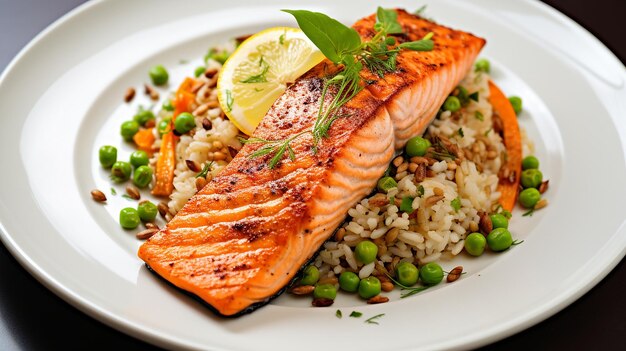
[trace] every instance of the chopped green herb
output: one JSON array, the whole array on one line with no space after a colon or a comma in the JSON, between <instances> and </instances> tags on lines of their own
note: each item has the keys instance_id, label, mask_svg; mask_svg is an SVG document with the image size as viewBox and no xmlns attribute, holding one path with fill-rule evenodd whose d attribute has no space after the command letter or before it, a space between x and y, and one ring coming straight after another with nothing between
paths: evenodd
<instances>
[{"instance_id":1,"label":"chopped green herb","mask_svg":"<svg viewBox=\"0 0 626 351\"><path fill-rule=\"evenodd\" d=\"M341 310L337 309L335 315L336 317L341 319L342 318L342 314Z\"/></svg>"},{"instance_id":2,"label":"chopped green herb","mask_svg":"<svg viewBox=\"0 0 626 351\"><path fill-rule=\"evenodd\" d=\"M457 212L460 210L461 206L461 202L459 197L458 197L451 201L451 205L453 209Z\"/></svg>"},{"instance_id":3,"label":"chopped green herb","mask_svg":"<svg viewBox=\"0 0 626 351\"><path fill-rule=\"evenodd\" d=\"M481 121L484 121L484 116L480 111L476 111L475 114L475 118Z\"/></svg>"},{"instance_id":4,"label":"chopped green herb","mask_svg":"<svg viewBox=\"0 0 626 351\"><path fill-rule=\"evenodd\" d=\"M117 193L115 189L111 187L110 190L112 195L116 195Z\"/></svg>"},{"instance_id":5,"label":"chopped green herb","mask_svg":"<svg viewBox=\"0 0 626 351\"><path fill-rule=\"evenodd\" d=\"M374 324L378 325L379 324L377 320L378 319L384 316L386 314L379 314L372 317L371 317L364 321L364 323L370 324Z\"/></svg>"},{"instance_id":6,"label":"chopped green herb","mask_svg":"<svg viewBox=\"0 0 626 351\"><path fill-rule=\"evenodd\" d=\"M194 177L197 178L201 178L199 177L205 178L210 170L213 163L213 161L206 163L203 167L203 169Z\"/></svg>"},{"instance_id":7,"label":"chopped green herb","mask_svg":"<svg viewBox=\"0 0 626 351\"><path fill-rule=\"evenodd\" d=\"M400 206L400 211L405 212L409 214L410 214L415 211L414 210L412 206L414 199L413 197L409 197L407 196L402 199Z\"/></svg>"},{"instance_id":8,"label":"chopped green herb","mask_svg":"<svg viewBox=\"0 0 626 351\"><path fill-rule=\"evenodd\" d=\"M461 137L464 137L464 133L462 128L459 128L457 132Z\"/></svg>"},{"instance_id":9,"label":"chopped green herb","mask_svg":"<svg viewBox=\"0 0 626 351\"><path fill-rule=\"evenodd\" d=\"M402 291L409 291L401 294L401 298L405 298L413 295L425 290L429 288L431 286L410 287L402 284L393 278L389 275L386 275L393 283L400 287Z\"/></svg>"},{"instance_id":10,"label":"chopped green herb","mask_svg":"<svg viewBox=\"0 0 626 351\"><path fill-rule=\"evenodd\" d=\"M349 316L349 317L356 318L360 318L362 315L362 313L357 311L352 311L350 315Z\"/></svg>"},{"instance_id":11,"label":"chopped green herb","mask_svg":"<svg viewBox=\"0 0 626 351\"><path fill-rule=\"evenodd\" d=\"M511 245L514 246L518 245L524 242L524 240L514 240Z\"/></svg>"},{"instance_id":12,"label":"chopped green herb","mask_svg":"<svg viewBox=\"0 0 626 351\"><path fill-rule=\"evenodd\" d=\"M267 80L266 75L269 69L269 65L265 65L261 72L257 75L253 75L245 79L240 81L242 83L262 83L267 82Z\"/></svg>"},{"instance_id":13,"label":"chopped green herb","mask_svg":"<svg viewBox=\"0 0 626 351\"><path fill-rule=\"evenodd\" d=\"M525 217L528 216L532 216L534 214L535 210L534 208L533 208L529 210L523 214L521 215Z\"/></svg>"},{"instance_id":14,"label":"chopped green herb","mask_svg":"<svg viewBox=\"0 0 626 351\"><path fill-rule=\"evenodd\" d=\"M489 128L484 134L484 136L488 136L488 135L492 130L492 128Z\"/></svg>"},{"instance_id":15,"label":"chopped green herb","mask_svg":"<svg viewBox=\"0 0 626 351\"><path fill-rule=\"evenodd\" d=\"M284 33L280 35L279 40L279 44L282 45L284 44L285 37L285 33Z\"/></svg>"},{"instance_id":16,"label":"chopped green herb","mask_svg":"<svg viewBox=\"0 0 626 351\"><path fill-rule=\"evenodd\" d=\"M227 112L231 112L234 101L231 90L226 90L226 102L228 110Z\"/></svg>"},{"instance_id":17,"label":"chopped green herb","mask_svg":"<svg viewBox=\"0 0 626 351\"><path fill-rule=\"evenodd\" d=\"M265 89L256 88L255 86L254 91L256 92L260 92L264 90Z\"/></svg>"},{"instance_id":18,"label":"chopped green herb","mask_svg":"<svg viewBox=\"0 0 626 351\"><path fill-rule=\"evenodd\" d=\"M477 102L479 101L479 92L477 91L473 93L468 96L471 100L473 100Z\"/></svg>"},{"instance_id":19,"label":"chopped green herb","mask_svg":"<svg viewBox=\"0 0 626 351\"><path fill-rule=\"evenodd\" d=\"M131 201L135 200L127 194L123 194L122 197L130 201Z\"/></svg>"},{"instance_id":20,"label":"chopped green herb","mask_svg":"<svg viewBox=\"0 0 626 351\"><path fill-rule=\"evenodd\" d=\"M414 14L418 16L422 16L427 7L427 5L424 5L422 6L415 11L414 10Z\"/></svg>"},{"instance_id":21,"label":"chopped green herb","mask_svg":"<svg viewBox=\"0 0 626 351\"><path fill-rule=\"evenodd\" d=\"M424 195L425 191L424 187L421 185L419 185L418 190L418 194L421 198Z\"/></svg>"}]
</instances>

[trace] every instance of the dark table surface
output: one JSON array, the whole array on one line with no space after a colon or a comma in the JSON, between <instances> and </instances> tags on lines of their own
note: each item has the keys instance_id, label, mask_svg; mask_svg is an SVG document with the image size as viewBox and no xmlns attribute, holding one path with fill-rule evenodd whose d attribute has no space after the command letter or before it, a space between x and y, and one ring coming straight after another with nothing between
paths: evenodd
<instances>
[{"instance_id":1,"label":"dark table surface","mask_svg":"<svg viewBox=\"0 0 626 351\"><path fill-rule=\"evenodd\" d=\"M96 346L103 349L157 350L156 348L119 332L85 315L62 300L42 286L21 267L4 246L0 244L0 350L90 349ZM607 277L583 297L551 318L518 334L486 347L487 350L556 349L561 350L597 349L602 350L626 350L626 264L623 260ZM84 1L80 0L0 0L0 72L4 69L21 48L46 26ZM546 2L569 16L589 30L608 46L622 61L626 63L626 44L624 18L626 1L622 0L546 0Z\"/></svg>"}]
</instances>

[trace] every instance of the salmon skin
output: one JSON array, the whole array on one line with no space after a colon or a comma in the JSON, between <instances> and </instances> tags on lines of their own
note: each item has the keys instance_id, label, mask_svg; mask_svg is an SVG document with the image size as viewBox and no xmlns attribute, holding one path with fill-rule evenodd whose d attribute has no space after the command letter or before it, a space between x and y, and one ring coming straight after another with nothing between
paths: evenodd
<instances>
[{"instance_id":1,"label":"salmon skin","mask_svg":"<svg viewBox=\"0 0 626 351\"><path fill-rule=\"evenodd\" d=\"M388 166L396 150L403 147L409 138L423 133L448 95L468 72L485 41L468 33L447 28L398 9L398 20L406 33L398 38L399 42L420 40L426 33L433 32L434 50L427 52L404 50L398 54L396 71L381 78L364 69L361 74L367 86L342 108L341 117L334 122L327 137L319 142L316 153L312 151L313 141L308 133L291 142L295 153L294 161L286 156L271 170L267 165L272 155L255 158L248 157L264 145L247 143L227 167L191 199L164 228L141 246L138 254L153 271L174 285L198 297L223 316L236 316L267 303L285 289L345 218L348 209L371 191ZM312 128L317 116L325 77L335 69L332 63L324 61L296 81L273 105L254 132L254 137L272 140L280 140ZM358 21L354 27L366 41L374 36L375 14ZM328 102L333 94L327 94Z\"/></svg>"}]
</instances>

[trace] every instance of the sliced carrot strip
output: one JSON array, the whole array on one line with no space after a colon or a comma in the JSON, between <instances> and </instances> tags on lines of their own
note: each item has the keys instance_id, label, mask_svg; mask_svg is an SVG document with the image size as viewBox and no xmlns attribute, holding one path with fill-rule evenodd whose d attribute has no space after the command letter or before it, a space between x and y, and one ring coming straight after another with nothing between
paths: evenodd
<instances>
[{"instance_id":1,"label":"sliced carrot strip","mask_svg":"<svg viewBox=\"0 0 626 351\"><path fill-rule=\"evenodd\" d=\"M497 113L502 121L503 127L503 139L507 152L506 162L501 166L511 172L513 180L505 179L500 179L498 190L501 194L500 203L504 209L511 211L516 203L521 172L522 148L521 136L516 115L508 99L500 89L491 81L489 81L490 95L489 100L494 109L494 113Z\"/></svg>"},{"instance_id":2,"label":"sliced carrot strip","mask_svg":"<svg viewBox=\"0 0 626 351\"><path fill-rule=\"evenodd\" d=\"M157 161L155 174L156 180L155 185L152 190L152 194L156 196L169 196L172 192L174 188L173 184L174 172L176 165L176 146L178 138L172 131L163 135L160 150L159 157ZM173 121L180 113L190 112L195 99L195 95L192 91L196 81L192 78L186 78L181 84L176 93L173 103L175 110L174 110ZM170 122L170 131L174 128L174 122Z\"/></svg>"},{"instance_id":3,"label":"sliced carrot strip","mask_svg":"<svg viewBox=\"0 0 626 351\"><path fill-rule=\"evenodd\" d=\"M163 135L161 144L159 157L156 164L156 180L155 185L152 190L152 194L156 196L168 196L172 193L173 189L174 172L176 164L176 159L175 152L177 137L171 132L170 132Z\"/></svg>"},{"instance_id":4,"label":"sliced carrot strip","mask_svg":"<svg viewBox=\"0 0 626 351\"><path fill-rule=\"evenodd\" d=\"M133 140L137 146L139 150L143 150L150 155L152 155L152 145L154 144L155 138L153 132L153 128L149 128L147 129L143 129L138 132L133 136Z\"/></svg>"}]
</instances>

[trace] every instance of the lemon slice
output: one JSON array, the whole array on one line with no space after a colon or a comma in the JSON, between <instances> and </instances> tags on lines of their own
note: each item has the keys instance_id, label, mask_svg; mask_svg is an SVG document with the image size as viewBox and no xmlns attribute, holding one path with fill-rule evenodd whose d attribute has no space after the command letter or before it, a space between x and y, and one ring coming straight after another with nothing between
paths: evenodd
<instances>
[{"instance_id":1,"label":"lemon slice","mask_svg":"<svg viewBox=\"0 0 626 351\"><path fill-rule=\"evenodd\" d=\"M275 101L286 89L289 83L293 83L301 75L323 60L324 56L300 29L287 27L276 27L264 30L252 36L243 42L228 59L223 66L217 83L218 99L222 108L231 121L244 133L250 136Z\"/></svg>"}]
</instances>

